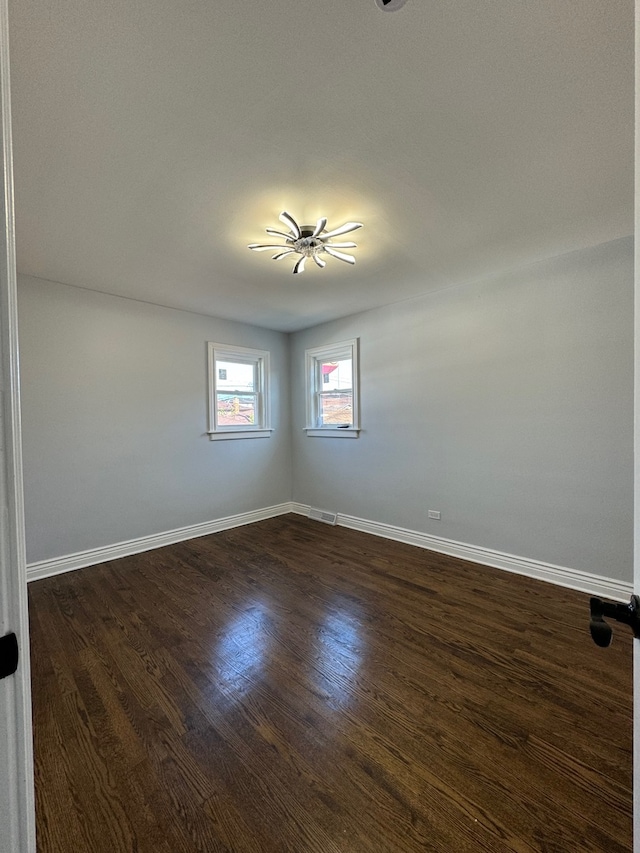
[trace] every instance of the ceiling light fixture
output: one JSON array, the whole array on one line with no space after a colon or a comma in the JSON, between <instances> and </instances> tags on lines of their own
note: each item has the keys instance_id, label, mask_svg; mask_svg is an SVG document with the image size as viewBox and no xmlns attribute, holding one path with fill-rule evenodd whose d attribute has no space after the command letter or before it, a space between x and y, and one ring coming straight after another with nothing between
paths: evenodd
<instances>
[{"instance_id":1,"label":"ceiling light fixture","mask_svg":"<svg viewBox=\"0 0 640 853\"><path fill-rule=\"evenodd\" d=\"M350 222L328 232L324 230L327 223L327 218L319 218L315 226L299 226L290 214L283 210L279 217L280 221L289 228L289 234L269 227L265 229L270 236L284 239L284 244L251 244L247 247L255 251L278 250L273 256L274 261L297 254L301 256L296 262L293 268L293 274L303 273L307 258L311 258L321 268L326 267L326 262L321 256L325 254L351 264L355 264L355 259L352 255L343 253L341 249L357 247L354 242L331 243L331 238L350 232L362 227L362 223Z\"/></svg>"},{"instance_id":2,"label":"ceiling light fixture","mask_svg":"<svg viewBox=\"0 0 640 853\"><path fill-rule=\"evenodd\" d=\"M398 9L405 4L406 0L375 0L377 7L385 11L394 11Z\"/></svg>"}]
</instances>

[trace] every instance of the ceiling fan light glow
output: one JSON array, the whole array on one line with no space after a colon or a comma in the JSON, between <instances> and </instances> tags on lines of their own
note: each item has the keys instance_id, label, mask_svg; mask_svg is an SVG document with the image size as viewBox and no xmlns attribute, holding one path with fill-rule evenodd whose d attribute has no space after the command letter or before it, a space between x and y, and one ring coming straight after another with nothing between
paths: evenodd
<instances>
[{"instance_id":1,"label":"ceiling fan light glow","mask_svg":"<svg viewBox=\"0 0 640 853\"><path fill-rule=\"evenodd\" d=\"M280 221L289 226L296 239L301 236L300 228L292 217L286 211L282 211L279 217Z\"/></svg>"},{"instance_id":2,"label":"ceiling fan light glow","mask_svg":"<svg viewBox=\"0 0 640 853\"><path fill-rule=\"evenodd\" d=\"M346 254L338 251L329 246L325 246L325 251L333 257L344 261L350 264L355 264L355 258L351 255Z\"/></svg>"},{"instance_id":3,"label":"ceiling fan light glow","mask_svg":"<svg viewBox=\"0 0 640 853\"><path fill-rule=\"evenodd\" d=\"M260 251L275 250L284 248L283 246L275 244L251 244L247 247L256 251Z\"/></svg>"},{"instance_id":4,"label":"ceiling fan light glow","mask_svg":"<svg viewBox=\"0 0 640 853\"><path fill-rule=\"evenodd\" d=\"M311 236L314 238L318 237L325 228L327 223L327 218L320 218L317 222L316 228Z\"/></svg>"},{"instance_id":5,"label":"ceiling fan light glow","mask_svg":"<svg viewBox=\"0 0 640 853\"><path fill-rule=\"evenodd\" d=\"M323 235L324 240L325 239L344 234L352 231L358 229L356 228L362 227L362 223L354 222L349 222Z\"/></svg>"},{"instance_id":6,"label":"ceiling fan light glow","mask_svg":"<svg viewBox=\"0 0 640 853\"><path fill-rule=\"evenodd\" d=\"M342 253L337 249L350 248L356 248L357 244L353 242L335 243L329 242L332 237L347 233L362 227L362 223L356 222L349 222L329 232L324 231L328 220L324 217L319 218L315 226L299 225L287 211L282 211L278 219L290 228L289 234L272 228L264 229L272 237L281 237L285 242L281 245L253 243L247 247L256 251L277 250L271 259L278 260L293 254L300 255L293 268L293 274L299 274L304 271L307 258L312 258L318 267L322 268L326 267L326 261L320 256L325 254L350 264L355 264L355 258L351 255Z\"/></svg>"},{"instance_id":7,"label":"ceiling fan light glow","mask_svg":"<svg viewBox=\"0 0 640 853\"><path fill-rule=\"evenodd\" d=\"M301 273L304 271L304 267L308 256L303 255L297 262L294 267L293 272L295 274Z\"/></svg>"}]
</instances>

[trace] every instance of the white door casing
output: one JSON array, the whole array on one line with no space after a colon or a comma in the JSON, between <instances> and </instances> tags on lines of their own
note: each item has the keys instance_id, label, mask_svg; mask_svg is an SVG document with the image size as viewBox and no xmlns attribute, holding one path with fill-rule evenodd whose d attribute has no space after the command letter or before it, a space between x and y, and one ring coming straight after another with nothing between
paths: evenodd
<instances>
[{"instance_id":1,"label":"white door casing","mask_svg":"<svg viewBox=\"0 0 640 853\"><path fill-rule=\"evenodd\" d=\"M633 585L635 594L640 596L640 274L640 143L640 0L636 0L635 7L635 166L635 253L634 276L635 320L634 336L635 348L634 380L635 390L634 417L634 574ZM636 639L634 643L633 680L634 685L633 718L633 737L634 745L633 765L634 769L633 788L633 848L636 853L640 853L640 640Z\"/></svg>"},{"instance_id":2,"label":"white door casing","mask_svg":"<svg viewBox=\"0 0 640 853\"><path fill-rule=\"evenodd\" d=\"M0 852L8 853L36 853L33 772L32 724L23 497L20 419L15 244L8 39L8 0L0 0L0 94L2 178L2 216L4 237L0 251L0 637L12 632L18 636L19 662L16 674L0 680L0 766L3 770L0 788Z\"/></svg>"}]
</instances>

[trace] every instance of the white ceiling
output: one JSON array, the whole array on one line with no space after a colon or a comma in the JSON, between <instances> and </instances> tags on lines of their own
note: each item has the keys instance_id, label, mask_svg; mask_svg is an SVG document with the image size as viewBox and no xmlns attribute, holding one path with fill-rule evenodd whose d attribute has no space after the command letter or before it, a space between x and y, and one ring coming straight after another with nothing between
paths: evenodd
<instances>
[{"instance_id":1,"label":"white ceiling","mask_svg":"<svg viewBox=\"0 0 640 853\"><path fill-rule=\"evenodd\" d=\"M410 0L396 13L381 12L370 0L10 0L10 19L18 255L18 271L45 279L289 331L633 233L634 0ZM325 270L309 267L302 276L291 275L292 263L247 250L247 242L261 242L283 208L304 224L326 214L331 228L351 218L366 224L354 234L356 267L330 259Z\"/></svg>"}]
</instances>

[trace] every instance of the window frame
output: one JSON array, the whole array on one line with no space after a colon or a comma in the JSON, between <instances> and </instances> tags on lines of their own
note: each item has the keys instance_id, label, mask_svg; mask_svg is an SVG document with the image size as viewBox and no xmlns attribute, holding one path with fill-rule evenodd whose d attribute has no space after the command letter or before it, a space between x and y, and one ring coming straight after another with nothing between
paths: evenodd
<instances>
[{"instance_id":1,"label":"window frame","mask_svg":"<svg viewBox=\"0 0 640 853\"><path fill-rule=\"evenodd\" d=\"M207 342L208 354L208 427L207 431L210 440L219 440L261 438L270 437L272 430L270 423L270 355L269 351L213 342ZM218 424L217 407L218 394L223 390L218 388L218 375L216 365L217 361L225 361L253 365L257 388L255 392L255 424L237 425Z\"/></svg>"},{"instance_id":2,"label":"window frame","mask_svg":"<svg viewBox=\"0 0 640 853\"><path fill-rule=\"evenodd\" d=\"M358 438L360 431L359 378L359 338L347 340L305 350L306 435L311 437ZM349 426L319 425L319 401L322 390L320 366L321 362L343 360L351 358L352 376L352 422Z\"/></svg>"}]
</instances>

